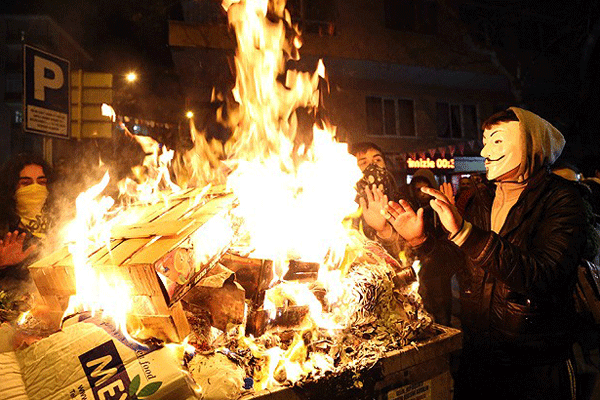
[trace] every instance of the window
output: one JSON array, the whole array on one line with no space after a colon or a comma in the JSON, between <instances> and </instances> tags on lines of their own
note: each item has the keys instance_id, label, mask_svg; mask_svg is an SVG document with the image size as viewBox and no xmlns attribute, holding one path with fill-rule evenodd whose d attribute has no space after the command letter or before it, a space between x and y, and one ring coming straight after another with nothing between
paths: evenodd
<instances>
[{"instance_id":1,"label":"window","mask_svg":"<svg viewBox=\"0 0 600 400\"><path fill-rule=\"evenodd\" d=\"M303 33L309 33L318 34L322 36L331 36L335 34L335 0L289 0L286 5L291 14L293 22L298 22Z\"/></svg>"},{"instance_id":2,"label":"window","mask_svg":"<svg viewBox=\"0 0 600 400\"><path fill-rule=\"evenodd\" d=\"M475 105L462 104L451 104L443 102L436 102L437 136L441 138L464 138L475 139L478 133L477 110Z\"/></svg>"},{"instance_id":3,"label":"window","mask_svg":"<svg viewBox=\"0 0 600 400\"><path fill-rule=\"evenodd\" d=\"M385 19L385 24L386 28L396 30L413 32L425 34L433 34L437 33L437 3L432 0L386 0L384 5Z\"/></svg>"},{"instance_id":4,"label":"window","mask_svg":"<svg viewBox=\"0 0 600 400\"><path fill-rule=\"evenodd\" d=\"M392 98L385 98L369 96L366 98L367 126L369 135L382 136L392 136L415 137L414 103L413 100Z\"/></svg>"}]
</instances>

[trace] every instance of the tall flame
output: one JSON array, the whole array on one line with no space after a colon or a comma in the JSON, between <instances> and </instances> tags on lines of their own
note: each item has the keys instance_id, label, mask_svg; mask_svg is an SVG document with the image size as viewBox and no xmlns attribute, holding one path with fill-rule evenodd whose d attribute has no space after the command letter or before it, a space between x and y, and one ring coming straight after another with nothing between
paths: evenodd
<instances>
[{"instance_id":1,"label":"tall flame","mask_svg":"<svg viewBox=\"0 0 600 400\"><path fill-rule=\"evenodd\" d=\"M114 204L114 199L100 195L108 184L110 179L108 171L99 183L78 196L76 202L77 214L74 220L66 227L68 246L73 258L76 287L76 294L69 299L69 305L65 314L84 311L100 312L104 315L110 316L118 327L125 331L127 315L131 309L131 288L118 276L107 275L90 265L88 258L89 252L110 242L110 232L109 211Z\"/></svg>"},{"instance_id":2,"label":"tall flame","mask_svg":"<svg viewBox=\"0 0 600 400\"><path fill-rule=\"evenodd\" d=\"M271 259L274 265L274 287L266 293L263 309L271 312L271 316L289 300L293 305L307 308L309 317L302 326L307 331L317 328L331 330L346 328L351 322L342 307L333 312L324 312L323 305L305 283L281 281L290 260L320 263L319 280L327 292L326 302L330 305L350 302L352 287L345 285L339 268L348 247L355 239L343 225L344 218L356 211L354 183L362 176L354 157L349 154L347 145L335 141L335 130L323 121L315 122L311 138L298 137L296 111L299 107L316 109L319 105L319 83L325 76L325 69L321 59L314 73L286 70L286 61L297 58L301 42L297 26L292 23L283 0L227 0L222 4L228 13L230 25L234 28L238 45L235 58L236 84L232 92L238 108L227 112L229 119L225 123L232 129L232 137L224 149L233 170L228 177L227 185L237 196L240 205L232 211L239 217L248 233L253 257ZM253 353L269 361L256 377L256 389L277 385L282 379L295 382L316 370L325 371L334 369L333 360L325 354L308 353L301 332L297 332L291 345L285 350L279 347L263 348L248 338L242 339Z\"/></svg>"},{"instance_id":3,"label":"tall flame","mask_svg":"<svg viewBox=\"0 0 600 400\"><path fill-rule=\"evenodd\" d=\"M388 271L383 267L350 276L347 270L363 249L365 238L355 231L350 233L344 225L344 219L356 211L354 184L362 177L354 157L348 153L347 145L335 141L335 130L324 121L316 121L310 138L298 137L296 109L301 108L316 109L319 105L320 93L319 86L325 75L325 67L320 60L314 73L286 70L286 61L297 58L302 43L297 26L293 25L283 0L224 0L223 6L235 31L238 46L235 58L236 83L232 93L237 107L219 115L227 115L227 120L221 121L232 130L231 139L223 146L215 140L208 141L190 122L194 149L175 159L176 174L182 186L200 186L224 182L237 198L235 209L217 213L191 237L195 259L202 262L237 238L249 247L252 257L272 260L274 266L272 287L266 292L262 311L274 317L277 310L290 305L306 311L306 316L288 347L266 346L250 337L239 338L255 357L268 360L266 365L255 374L256 389L277 385L283 381L295 382L315 371L334 370L334 361L328 354L308 351L304 339L305 333L334 337L337 331L351 326L365 296L360 287L361 282L367 285L386 275ZM72 234L70 250L76 267L77 295L71 298L70 310L101 309L114 315L124 325L131 298L127 286L117 278L102 276L89 263L90 249L108 243L111 224L127 220L128 212L113 219L112 199L100 196L110 179L106 174L102 181L77 199L77 219L69 229ZM148 155L142 168L134 170L137 179L126 181L120 188L133 199L154 203L165 198L163 193L181 190L179 185L172 183L168 166L175 154L149 138L132 135ZM327 293L317 300L314 288L300 282L287 282L283 280L290 261L316 263L320 266L317 285ZM232 220L242 225L231 228ZM387 266L386 262L378 259L376 263ZM198 169L185 171L194 164ZM114 310L115 303L124 307Z\"/></svg>"},{"instance_id":4,"label":"tall flame","mask_svg":"<svg viewBox=\"0 0 600 400\"><path fill-rule=\"evenodd\" d=\"M137 201L149 204L154 204L162 200L166 205L167 194L181 189L171 181L168 167L174 152L159 144L151 138L132 135L147 155L142 168L134 168L136 181L129 179L119 182L121 204L116 205L113 197L102 195L111 180L107 171L100 182L79 195L76 201L76 217L64 228L66 241L73 260L76 294L70 297L65 315L85 311L101 313L102 317L111 319L122 332L127 336L127 316L132 313L133 303L133 292L127 280L113 268L92 265L88 256L102 247L110 248L111 238L111 228L119 224L129 224L137 221L138 215L128 211L128 202Z\"/></svg>"},{"instance_id":5,"label":"tall flame","mask_svg":"<svg viewBox=\"0 0 600 400\"><path fill-rule=\"evenodd\" d=\"M285 265L289 259L320 262L333 250L342 253L346 244L345 231L341 224L343 218L355 210L353 185L361 176L354 158L348 154L347 145L335 142L335 129L314 125L311 145L307 149L296 136L296 109L300 107L317 107L319 99L319 80L326 75L321 60L314 74L285 69L286 60L296 56L301 43L297 27L292 25L288 11L284 7L286 2L249 0L223 4L227 10L230 23L235 29L238 47L235 59L236 71L236 85L232 92L239 106L228 122L234 133L225 150L237 166L226 182L239 199L240 206L236 210L250 233L254 256L276 260L276 265ZM286 39L286 28L293 35Z\"/></svg>"}]
</instances>

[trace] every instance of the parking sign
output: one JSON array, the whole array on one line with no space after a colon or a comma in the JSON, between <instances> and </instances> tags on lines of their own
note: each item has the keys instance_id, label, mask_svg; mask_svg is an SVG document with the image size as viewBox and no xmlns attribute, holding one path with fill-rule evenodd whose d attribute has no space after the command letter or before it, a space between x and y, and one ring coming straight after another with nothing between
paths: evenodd
<instances>
[{"instance_id":1,"label":"parking sign","mask_svg":"<svg viewBox=\"0 0 600 400\"><path fill-rule=\"evenodd\" d=\"M28 45L24 45L24 128L27 132L68 139L70 135L70 67L69 61L50 54Z\"/></svg>"}]
</instances>

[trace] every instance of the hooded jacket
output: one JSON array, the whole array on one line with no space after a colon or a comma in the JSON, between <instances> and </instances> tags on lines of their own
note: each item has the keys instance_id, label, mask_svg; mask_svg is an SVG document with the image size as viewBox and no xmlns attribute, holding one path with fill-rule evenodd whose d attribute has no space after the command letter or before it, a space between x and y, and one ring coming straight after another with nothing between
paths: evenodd
<instances>
[{"instance_id":1,"label":"hooded jacket","mask_svg":"<svg viewBox=\"0 0 600 400\"><path fill-rule=\"evenodd\" d=\"M561 133L549 123L531 112L515 107L509 109L514 111L519 120L519 142L523 152L516 181L496 182L496 195L493 203L491 217L491 229L498 233L505 221L508 213L517 201L521 193L527 185L527 180L542 166L554 163L562 151L565 141Z\"/></svg>"},{"instance_id":2,"label":"hooded jacket","mask_svg":"<svg viewBox=\"0 0 600 400\"><path fill-rule=\"evenodd\" d=\"M521 125L521 139L525 149L519 175L525 187L507 212L505 220L497 234L491 228L492 204L480 204L488 197L480 196L466 209L464 215L467 234L458 244L467 261L458 273L461 295L461 320L465 335L464 350L483 352L495 362L508 365L544 364L564 359L571 343L569 333L572 321L572 290L577 267L582 258L586 240L585 215L583 201L575 184L549 173L548 167L560 154L565 143L562 135L546 121L532 113L513 107ZM429 238L414 251L421 257L448 257L448 247L433 238Z\"/></svg>"}]
</instances>

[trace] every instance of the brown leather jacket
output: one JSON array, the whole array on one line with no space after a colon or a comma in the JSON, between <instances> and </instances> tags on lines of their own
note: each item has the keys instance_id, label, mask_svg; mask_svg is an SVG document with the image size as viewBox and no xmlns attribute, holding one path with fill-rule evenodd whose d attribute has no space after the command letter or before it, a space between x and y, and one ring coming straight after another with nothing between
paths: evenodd
<instances>
[{"instance_id":1,"label":"brown leather jacket","mask_svg":"<svg viewBox=\"0 0 600 400\"><path fill-rule=\"evenodd\" d=\"M575 184L551 174L545 168L534 175L510 212L499 234L492 232L490 228L491 204L472 203L465 213L465 219L473 224L473 230L460 249L467 261L458 273L461 295L461 320L465 335L465 350L483 351L500 363L515 364L544 363L562 359L570 344L573 312L572 303L572 290L576 275L576 268L580 261L585 247L586 217L582 198ZM455 250L443 241L429 239L415 250L420 257L446 257Z\"/></svg>"}]
</instances>

